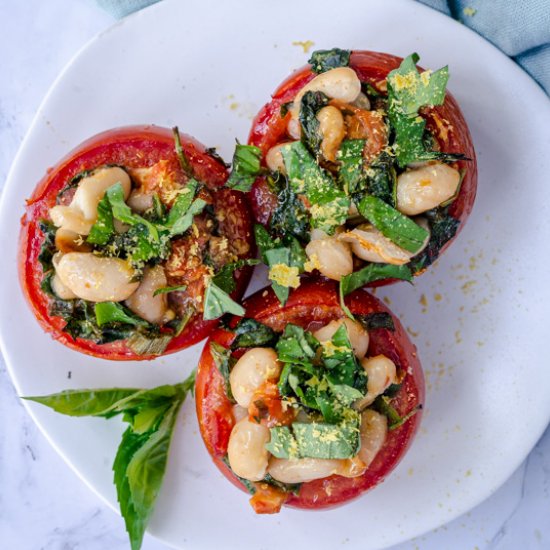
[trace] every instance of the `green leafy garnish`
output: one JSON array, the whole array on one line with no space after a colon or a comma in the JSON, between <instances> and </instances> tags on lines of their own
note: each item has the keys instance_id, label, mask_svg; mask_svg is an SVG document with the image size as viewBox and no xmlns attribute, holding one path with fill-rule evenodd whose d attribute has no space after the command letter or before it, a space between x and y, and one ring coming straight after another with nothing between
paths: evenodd
<instances>
[{"instance_id":1,"label":"green leafy garnish","mask_svg":"<svg viewBox=\"0 0 550 550\"><path fill-rule=\"evenodd\" d=\"M156 289L153 293L153 297L163 294L166 294L172 292L185 291L187 287L187 285L179 285L175 286L171 286L163 287Z\"/></svg>"},{"instance_id":2,"label":"green leafy garnish","mask_svg":"<svg viewBox=\"0 0 550 550\"><path fill-rule=\"evenodd\" d=\"M367 331L370 331L378 329L384 329L392 331L395 331L395 327L394 322L392 317L389 313L383 312L374 312L369 314L363 315L356 315L355 318Z\"/></svg>"},{"instance_id":3,"label":"green leafy garnish","mask_svg":"<svg viewBox=\"0 0 550 550\"><path fill-rule=\"evenodd\" d=\"M178 411L189 391L193 390L195 378L194 372L182 383L170 386L162 386L149 390L126 389L68 390L52 395L23 398L45 405L62 414L73 416L92 416L108 418L123 413L123 420L131 424L124 433L113 464L114 478L120 508L130 540L132 550L139 550L161 486L166 466L171 438Z\"/></svg>"},{"instance_id":4,"label":"green leafy garnish","mask_svg":"<svg viewBox=\"0 0 550 550\"><path fill-rule=\"evenodd\" d=\"M168 230L170 238L185 233L192 225L194 216L202 212L207 203L202 198L195 198L200 184L195 180L190 180L178 195L166 218L161 225Z\"/></svg>"},{"instance_id":5,"label":"green leafy garnish","mask_svg":"<svg viewBox=\"0 0 550 550\"><path fill-rule=\"evenodd\" d=\"M230 400L234 401L230 383L230 372L232 367L235 362L231 356L231 350L222 346L216 342L212 341L210 344L210 352L217 368L223 378L224 382L225 393Z\"/></svg>"},{"instance_id":6,"label":"green leafy garnish","mask_svg":"<svg viewBox=\"0 0 550 550\"><path fill-rule=\"evenodd\" d=\"M255 347L263 347L272 345L276 338L276 333L270 327L251 318L247 318L239 321L239 322L233 331L235 335L235 339L231 345L232 349Z\"/></svg>"},{"instance_id":7,"label":"green leafy garnish","mask_svg":"<svg viewBox=\"0 0 550 550\"><path fill-rule=\"evenodd\" d=\"M108 197L104 196L99 202L97 208L97 218L88 235L86 240L89 243L97 245L106 245L115 231L112 208Z\"/></svg>"},{"instance_id":8,"label":"green leafy garnish","mask_svg":"<svg viewBox=\"0 0 550 550\"><path fill-rule=\"evenodd\" d=\"M391 399L389 396L384 395L377 397L373 405L374 409L383 414L388 418L388 429L391 431L400 427L418 412L422 409L422 404L416 407L404 416L401 416L390 403Z\"/></svg>"},{"instance_id":9,"label":"green leafy garnish","mask_svg":"<svg viewBox=\"0 0 550 550\"><path fill-rule=\"evenodd\" d=\"M357 206L360 213L369 221L386 237L400 247L410 252L414 253L421 249L430 233L425 229L417 224L411 219L390 206L380 199L370 195L366 195Z\"/></svg>"},{"instance_id":10,"label":"green leafy garnish","mask_svg":"<svg viewBox=\"0 0 550 550\"><path fill-rule=\"evenodd\" d=\"M303 96L301 100L301 107L299 113L299 119L302 130L302 141L313 155L318 158L320 154L320 147L323 137L319 131L320 123L317 117L318 112L329 103L329 99L324 93L317 91L308 91Z\"/></svg>"},{"instance_id":11,"label":"green leafy garnish","mask_svg":"<svg viewBox=\"0 0 550 550\"><path fill-rule=\"evenodd\" d=\"M192 178L194 175L192 166L184 152L182 146L178 126L172 128L172 131L174 139L175 151L178 158L179 163L182 170L188 177Z\"/></svg>"},{"instance_id":12,"label":"green leafy garnish","mask_svg":"<svg viewBox=\"0 0 550 550\"><path fill-rule=\"evenodd\" d=\"M361 139L355 139L353 140L344 140L342 143L338 152L337 159L340 163L340 168L338 174L342 187L347 190L350 195L363 189L365 185L365 172L363 168L363 152L366 141Z\"/></svg>"},{"instance_id":13,"label":"green leafy garnish","mask_svg":"<svg viewBox=\"0 0 550 550\"><path fill-rule=\"evenodd\" d=\"M234 276L235 271L246 266L253 266L258 264L260 260L252 259L241 259L227 264L220 269L217 274L212 277L212 282L225 292L230 293L236 289L236 282Z\"/></svg>"},{"instance_id":14,"label":"green leafy garnish","mask_svg":"<svg viewBox=\"0 0 550 550\"><path fill-rule=\"evenodd\" d=\"M308 240L309 230L309 214L304 204L293 190L286 179L284 179L284 184L277 194L277 205L271 216L270 223L271 232L283 239L290 237L295 237L303 241Z\"/></svg>"},{"instance_id":15,"label":"green leafy garnish","mask_svg":"<svg viewBox=\"0 0 550 550\"><path fill-rule=\"evenodd\" d=\"M41 219L38 224L40 230L44 237L43 239L38 257L40 263L45 274L53 269L52 260L56 251L55 242L56 227L53 223L47 220Z\"/></svg>"},{"instance_id":16,"label":"green leafy garnish","mask_svg":"<svg viewBox=\"0 0 550 550\"><path fill-rule=\"evenodd\" d=\"M243 192L249 192L255 180L261 173L261 149L255 146L249 145L243 145L237 143L234 154L232 164L233 168L225 186Z\"/></svg>"},{"instance_id":17,"label":"green leafy garnish","mask_svg":"<svg viewBox=\"0 0 550 550\"><path fill-rule=\"evenodd\" d=\"M244 315L245 311L243 307L235 302L229 295L229 294L220 288L211 280L206 288L204 296L204 311L203 316L204 320L211 320L216 319L227 313L229 313L240 316Z\"/></svg>"},{"instance_id":18,"label":"green leafy garnish","mask_svg":"<svg viewBox=\"0 0 550 550\"><path fill-rule=\"evenodd\" d=\"M426 122L419 114L420 107L441 105L445 98L445 90L448 79L448 67L444 67L435 72L427 71L420 74L415 66L420 57L415 53L404 59L399 68L390 72L387 78L388 92L388 115L390 123L395 132L394 150L400 167L404 167L413 162L433 159L438 156L432 151L426 150L423 138Z\"/></svg>"},{"instance_id":19,"label":"green leafy garnish","mask_svg":"<svg viewBox=\"0 0 550 550\"><path fill-rule=\"evenodd\" d=\"M349 66L351 52L348 50L343 50L338 48L334 48L330 50L318 50L313 52L308 62L311 65L314 72L319 74L338 67Z\"/></svg>"},{"instance_id":20,"label":"green leafy garnish","mask_svg":"<svg viewBox=\"0 0 550 550\"><path fill-rule=\"evenodd\" d=\"M305 194L310 203L311 226L322 230L329 235L334 233L335 229L346 221L350 204L350 200L343 191L339 189L327 171L320 167L302 142L294 142L282 147L281 151L287 172L290 184L294 192L298 194Z\"/></svg>"},{"instance_id":21,"label":"green leafy garnish","mask_svg":"<svg viewBox=\"0 0 550 550\"><path fill-rule=\"evenodd\" d=\"M107 324L120 323L136 326L140 325L144 326L148 326L149 323L143 319L133 315L119 303L113 302L101 302L95 304L94 308L97 324L100 327Z\"/></svg>"},{"instance_id":22,"label":"green leafy garnish","mask_svg":"<svg viewBox=\"0 0 550 550\"><path fill-rule=\"evenodd\" d=\"M353 316L345 304L344 299L345 296L367 284L381 279L392 278L404 280L412 282L412 274L410 268L406 265L376 264L368 264L368 265L362 269L349 275L342 277L339 288L340 300L340 305L349 317L353 319Z\"/></svg>"},{"instance_id":23,"label":"green leafy garnish","mask_svg":"<svg viewBox=\"0 0 550 550\"><path fill-rule=\"evenodd\" d=\"M384 151L375 159L371 162L366 172L366 190L370 194L382 200L391 206L396 206L397 175L395 167L395 158Z\"/></svg>"}]
</instances>

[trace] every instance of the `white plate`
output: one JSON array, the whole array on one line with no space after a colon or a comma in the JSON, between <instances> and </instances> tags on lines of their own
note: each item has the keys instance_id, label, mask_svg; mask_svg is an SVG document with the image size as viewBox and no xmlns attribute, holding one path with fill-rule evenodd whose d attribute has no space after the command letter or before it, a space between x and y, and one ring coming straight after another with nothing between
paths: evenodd
<instances>
[{"instance_id":1,"label":"white plate","mask_svg":"<svg viewBox=\"0 0 550 550\"><path fill-rule=\"evenodd\" d=\"M205 143L217 146L228 159L236 137L245 142L251 117L288 72L308 59L298 41L313 41L316 48L341 47L385 51L401 55L420 52L422 65L435 68L449 63L452 76L450 84L470 124L479 157L480 181L478 200L468 226L441 261L413 286L402 284L381 292L413 331L429 382L426 413L421 433L405 460L383 485L348 506L316 514L287 509L275 517L254 517L245 495L226 482L211 463L199 437L191 400L186 404L175 433L167 475L149 531L177 548L279 548L283 546L330 548L343 543L366 550L394 544L441 525L476 505L503 483L530 451L550 418L550 372L547 357L550 264L546 254L550 218L547 183L550 166L549 101L540 89L511 61L467 28L417 3L352 0L334 6L334 2L257 1L166 0L115 25L83 49L60 76L41 107L19 153L4 192L0 221L4 265L0 273L2 314L0 320L3 353L20 395L45 394L67 388L126 386L152 386L180 381L196 364L200 346L149 364L112 363L84 356L63 347L44 335L24 302L16 283L16 234L24 201L47 168L86 137L111 127L137 123L176 124ZM111 465L123 426L118 420L69 419L34 404L27 405L34 419L63 457L97 493L116 509Z\"/></svg>"}]
</instances>

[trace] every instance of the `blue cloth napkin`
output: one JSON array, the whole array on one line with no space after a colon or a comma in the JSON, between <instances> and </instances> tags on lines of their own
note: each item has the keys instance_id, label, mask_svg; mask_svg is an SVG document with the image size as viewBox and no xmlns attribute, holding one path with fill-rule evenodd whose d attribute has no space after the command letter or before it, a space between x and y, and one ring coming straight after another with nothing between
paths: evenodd
<instances>
[{"instance_id":1,"label":"blue cloth napkin","mask_svg":"<svg viewBox=\"0 0 550 550\"><path fill-rule=\"evenodd\" d=\"M423 3L460 21L489 40L520 65L550 94L550 0L419 0ZM148 5L158 2L160 0L96 0L100 6L118 18L123 17Z\"/></svg>"}]
</instances>

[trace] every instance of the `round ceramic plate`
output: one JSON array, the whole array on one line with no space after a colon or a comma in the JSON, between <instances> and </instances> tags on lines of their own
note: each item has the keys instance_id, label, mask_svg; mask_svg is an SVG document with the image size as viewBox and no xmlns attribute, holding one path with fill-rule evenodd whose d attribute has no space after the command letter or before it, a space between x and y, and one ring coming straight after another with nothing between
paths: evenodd
<instances>
[{"instance_id":1,"label":"round ceramic plate","mask_svg":"<svg viewBox=\"0 0 550 550\"><path fill-rule=\"evenodd\" d=\"M4 192L0 221L0 233L4 234L0 324L3 352L20 395L46 394L68 388L153 386L181 381L196 364L201 346L149 363L113 363L84 356L60 346L43 333L27 307L16 282L16 237L25 199L46 169L81 141L101 130L128 124L149 123L175 125L230 157L235 137L245 142L251 119L275 87L294 68L306 63L308 47L371 49L403 55L418 51L423 67L451 66L450 88L462 106L472 132L479 157L480 181L477 203L466 228L444 257L412 286L402 283L379 293L403 319L417 345L427 375L428 391L423 427L409 454L383 485L343 508L314 513L286 509L279 516L255 517L244 495L227 482L211 463L198 434L192 401L186 402L174 436L166 478L149 531L176 548L279 548L286 545L327 549L343 543L366 550L394 544L441 525L476 505L503 483L530 451L550 418L550 371L547 367L547 305L550 301L550 263L544 254L550 232L547 179L550 168L549 100L530 78L491 45L458 23L416 3L354 0L340 2L335 10L333 2L258 1L166 0L119 23L90 43L67 67L46 98L19 153ZM117 508L111 466L124 424L118 420L71 419L34 404L26 406L53 445L86 482L113 507Z\"/></svg>"}]
</instances>

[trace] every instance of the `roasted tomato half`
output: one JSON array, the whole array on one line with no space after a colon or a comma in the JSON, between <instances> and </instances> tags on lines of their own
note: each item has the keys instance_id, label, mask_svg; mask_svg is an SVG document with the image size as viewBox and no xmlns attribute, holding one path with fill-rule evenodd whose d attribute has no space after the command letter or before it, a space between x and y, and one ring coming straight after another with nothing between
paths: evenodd
<instances>
[{"instance_id":1,"label":"roasted tomato half","mask_svg":"<svg viewBox=\"0 0 550 550\"><path fill-rule=\"evenodd\" d=\"M47 172L28 201L21 223L19 254L19 272L23 291L39 323L54 339L75 350L102 358L118 360L148 359L183 349L205 338L217 325L217 316L239 307L232 300L241 298L250 277L249 258L255 254L249 208L242 194L226 188L227 168L217 155L189 136L155 126L133 126L106 131L87 140Z\"/></svg>"},{"instance_id":2,"label":"roasted tomato half","mask_svg":"<svg viewBox=\"0 0 550 550\"><path fill-rule=\"evenodd\" d=\"M465 223L473 206L477 183L476 156L467 124L454 97L445 91L448 75L447 67L434 72L421 70L416 66L417 54L404 59L381 52L334 50L314 52L307 66L295 72L281 84L255 118L249 137L249 144L259 147L267 174L257 180L251 192L252 206L256 221L263 225L268 234L258 244L270 250L301 247L308 260L305 264L295 254L285 263L296 272L317 270L326 277L338 280L371 264L383 267L376 282L365 278L366 284L379 285L396 280L394 266L403 266L401 279L420 274L444 251ZM281 263L281 254L271 252L270 266ZM271 279L276 282L279 275L276 269Z\"/></svg>"},{"instance_id":3,"label":"roasted tomato half","mask_svg":"<svg viewBox=\"0 0 550 550\"><path fill-rule=\"evenodd\" d=\"M297 290L293 291L283 307L271 288L264 289L245 300L245 317L236 317L212 334L202 353L196 380L196 405L202 438L217 467L236 485L252 492L251 504L257 513L275 513L284 505L308 509L321 509L345 503L382 482L403 457L418 430L424 398L424 379L415 348L400 323L382 303L364 289L356 290L345 299L354 321L345 315L340 307L336 282L311 277L304 279Z\"/></svg>"}]
</instances>

